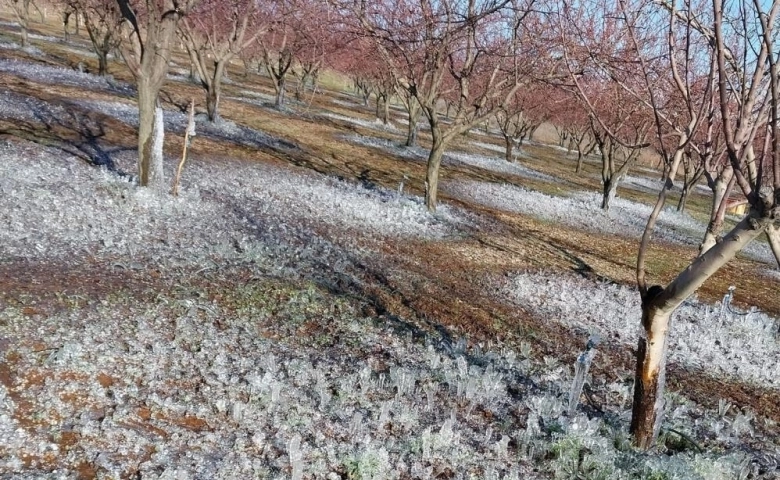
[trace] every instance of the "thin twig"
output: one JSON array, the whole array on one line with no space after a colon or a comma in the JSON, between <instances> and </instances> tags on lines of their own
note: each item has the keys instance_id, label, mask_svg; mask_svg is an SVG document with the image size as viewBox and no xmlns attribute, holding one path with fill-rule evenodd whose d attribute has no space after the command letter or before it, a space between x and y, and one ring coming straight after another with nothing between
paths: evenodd
<instances>
[{"instance_id":1,"label":"thin twig","mask_svg":"<svg viewBox=\"0 0 780 480\"><path fill-rule=\"evenodd\" d=\"M699 453L703 453L704 451L691 437L684 433L676 429L672 428L666 428L665 430L676 434L696 448Z\"/></svg>"},{"instance_id":2,"label":"thin twig","mask_svg":"<svg viewBox=\"0 0 780 480\"><path fill-rule=\"evenodd\" d=\"M194 136L195 132L194 125L194 98L190 103L188 124L185 132L183 149L182 154L173 183L171 192L173 196L178 196L178 189L180 177L187 157L187 151L190 139L190 136Z\"/></svg>"}]
</instances>

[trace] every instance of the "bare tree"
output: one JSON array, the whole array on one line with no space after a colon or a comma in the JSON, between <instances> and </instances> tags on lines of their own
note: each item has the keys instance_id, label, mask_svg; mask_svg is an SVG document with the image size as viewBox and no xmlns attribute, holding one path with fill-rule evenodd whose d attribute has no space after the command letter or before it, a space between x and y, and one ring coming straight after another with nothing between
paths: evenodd
<instances>
[{"instance_id":1,"label":"bare tree","mask_svg":"<svg viewBox=\"0 0 780 480\"><path fill-rule=\"evenodd\" d=\"M64 9L65 29L67 35L67 23L70 16L75 16L77 20L82 17L94 51L98 58L98 74L102 76L108 74L108 56L118 48L121 41L121 25L123 20L117 3L100 0L66 0Z\"/></svg>"},{"instance_id":2,"label":"bare tree","mask_svg":"<svg viewBox=\"0 0 780 480\"><path fill-rule=\"evenodd\" d=\"M342 30L336 25L337 13L328 2L310 0L298 4L297 10L299 18L297 22L298 43L299 47L296 53L297 66L293 69L293 73L298 79L295 93L297 100L301 101L303 93L308 89L315 92L321 71L348 42L348 38Z\"/></svg>"},{"instance_id":3,"label":"bare tree","mask_svg":"<svg viewBox=\"0 0 780 480\"><path fill-rule=\"evenodd\" d=\"M570 84L563 86L575 94L587 113L590 134L599 150L601 161L602 198L601 209L608 210L620 183L638 159L641 150L649 146L648 138L653 120L644 98L636 93L643 90L646 82L649 90L653 88L650 76L643 76L642 72L647 66L636 61L636 49L628 33L622 29L619 14L600 2L576 4L562 7L562 22L559 28L563 57L570 76Z\"/></svg>"},{"instance_id":4,"label":"bare tree","mask_svg":"<svg viewBox=\"0 0 780 480\"><path fill-rule=\"evenodd\" d=\"M540 125L548 119L550 110L549 99L549 89L545 89L542 85L536 85L532 84L517 92L515 96L498 109L494 117L500 133L505 143L505 159L510 162L514 161L514 147L521 147L526 139L530 140Z\"/></svg>"},{"instance_id":5,"label":"bare tree","mask_svg":"<svg viewBox=\"0 0 780 480\"><path fill-rule=\"evenodd\" d=\"M668 175L645 228L637 260L637 282L642 300L642 323L645 335L639 342L631 430L637 447L648 448L655 442L662 421L667 337L672 312L705 281L754 238L773 229L772 224L777 218L780 193L780 142L777 122L768 122L768 118L777 118L778 99L777 50L773 43L776 32L776 18L780 3L775 2L764 11L765 5L758 1L729 12L733 17L724 20L723 0L713 0L709 6L685 0L679 10L676 2L619 0L614 9L603 3L566 4L562 9L570 20L561 31L566 51L574 46L587 49L587 61L648 109L652 116L657 138L656 148L661 152ZM713 147L713 129L708 127L702 142L694 142L694 137L704 124L711 128L716 117L721 122L725 147L734 181L751 204L750 213L719 242L707 249L667 286L647 286L645 261L653 230L686 151L692 149L715 162L718 154ZM582 98L589 104L587 90L567 61ZM594 42L584 41L593 32L609 33L610 37ZM739 57L727 46L738 45L741 52L752 52ZM609 29L593 27L596 18L608 24ZM577 31L578 42L570 42L566 32ZM665 32L665 41L659 43L658 32ZM621 49L621 57L614 55L614 48ZM610 130L593 114L604 129ZM719 115L714 114L716 103Z\"/></svg>"},{"instance_id":6,"label":"bare tree","mask_svg":"<svg viewBox=\"0 0 780 480\"><path fill-rule=\"evenodd\" d=\"M265 30L258 16L258 2L253 0L207 0L202 3L180 22L178 32L185 45L198 80L206 93L206 103L208 119L213 122L219 118L218 109L225 70L231 60L255 42Z\"/></svg>"},{"instance_id":7,"label":"bare tree","mask_svg":"<svg viewBox=\"0 0 780 480\"><path fill-rule=\"evenodd\" d=\"M22 47L29 47L29 33L28 33L30 21L30 7L33 3L32 0L6 0L6 3L10 6L19 26L21 43Z\"/></svg>"},{"instance_id":8,"label":"bare tree","mask_svg":"<svg viewBox=\"0 0 780 480\"><path fill-rule=\"evenodd\" d=\"M430 211L436 211L439 175L443 153L454 138L485 122L536 74L545 75L549 69L550 56L536 48L535 39L541 15L532 8L534 0L523 1L493 0L485 2L470 0L465 2L428 0L417 2L405 0L399 2L351 2L351 12L359 21L365 35L373 40L400 87L417 100L430 126L432 143L427 162L426 183L426 205ZM451 101L454 112L449 123L442 123L439 108L442 100Z\"/></svg>"},{"instance_id":9,"label":"bare tree","mask_svg":"<svg viewBox=\"0 0 780 480\"><path fill-rule=\"evenodd\" d=\"M146 0L134 2L130 0L116 0L124 21L125 34L121 47L122 55L136 82L139 113L138 153L139 157L138 163L139 184L162 192L165 188L162 151L164 136L163 111L159 103L159 93L167 75L171 53L171 44L175 37L179 21L197 4L199 0Z\"/></svg>"}]
</instances>

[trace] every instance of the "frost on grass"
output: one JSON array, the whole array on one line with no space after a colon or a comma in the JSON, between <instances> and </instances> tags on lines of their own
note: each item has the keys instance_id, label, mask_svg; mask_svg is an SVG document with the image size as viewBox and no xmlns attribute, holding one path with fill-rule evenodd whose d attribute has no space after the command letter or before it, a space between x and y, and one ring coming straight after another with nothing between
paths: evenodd
<instances>
[{"instance_id":1,"label":"frost on grass","mask_svg":"<svg viewBox=\"0 0 780 480\"><path fill-rule=\"evenodd\" d=\"M23 47L19 44L15 42L6 42L0 41L0 49L9 50L18 50L28 54L29 55L37 57L41 57L45 56L45 53L37 47L30 45Z\"/></svg>"},{"instance_id":2,"label":"frost on grass","mask_svg":"<svg viewBox=\"0 0 780 480\"><path fill-rule=\"evenodd\" d=\"M235 142L241 144L254 147L263 147L277 149L294 149L295 145L267 134L263 132L246 127L229 120L220 118L215 122L210 122L206 115L200 114L196 116L196 131L198 135L205 135L218 139ZM78 100L77 104L82 107L95 110L115 118L129 125L137 127L139 120L138 109L136 105L128 103L93 100ZM186 113L176 111L166 110L164 113L165 129L179 133L183 133L188 123L188 117Z\"/></svg>"},{"instance_id":3,"label":"frost on grass","mask_svg":"<svg viewBox=\"0 0 780 480\"><path fill-rule=\"evenodd\" d=\"M108 91L126 96L133 95L134 89L130 85L113 80L110 76L99 76L68 69L37 64L9 59L0 59L0 71L12 74L33 81L45 84L70 86L88 89Z\"/></svg>"},{"instance_id":4,"label":"frost on grass","mask_svg":"<svg viewBox=\"0 0 780 480\"><path fill-rule=\"evenodd\" d=\"M658 178L651 178L626 175L620 185L623 187L654 194L658 193L664 185L664 182ZM678 179L673 188L672 191L680 193L681 189L681 183Z\"/></svg>"},{"instance_id":5,"label":"frost on grass","mask_svg":"<svg viewBox=\"0 0 780 480\"><path fill-rule=\"evenodd\" d=\"M556 362L529 358L530 353L474 345L450 354L439 351L430 337L423 343L410 341L382 323L359 315L359 306L328 295L312 286L270 282L260 277L249 283L232 283L225 291L204 292L186 283L159 294L157 303L143 305L117 294L83 307L33 320L15 308L4 308L0 334L14 339L18 375L45 375L46 382L31 382L11 400L0 385L0 420L16 411L46 427L24 430L13 421L0 423L0 472L22 479L35 478L53 467L65 473L85 461L106 478L121 477L132 471L142 478L343 478L389 480L405 478L435 478L445 472L453 479L590 478L664 478L706 479L731 478L754 459L744 454L642 454L627 447L625 428L613 419L625 416L629 386L591 382L601 398L606 398L606 416L589 418L581 412L566 416L563 392L571 378ZM747 418L738 422L672 399L670 417L676 428L703 429L720 421L718 446L732 449L757 418ZM66 437L78 441L66 450L58 448ZM698 472L722 471L721 478Z\"/></svg>"},{"instance_id":6,"label":"frost on grass","mask_svg":"<svg viewBox=\"0 0 780 480\"><path fill-rule=\"evenodd\" d=\"M488 150L500 153L505 153L505 146L492 143L480 142L471 142L472 145Z\"/></svg>"},{"instance_id":7,"label":"frost on grass","mask_svg":"<svg viewBox=\"0 0 780 480\"><path fill-rule=\"evenodd\" d=\"M31 96L24 95L9 91L4 91L0 93L0 117L20 121L49 122L69 118L69 121L74 121L72 112L60 105L54 105Z\"/></svg>"},{"instance_id":8,"label":"frost on grass","mask_svg":"<svg viewBox=\"0 0 780 480\"><path fill-rule=\"evenodd\" d=\"M669 351L670 360L679 364L702 369L716 375L765 386L780 387L780 346L778 342L778 329L780 320L757 311L741 311L732 306L724 309L719 305L708 305L691 298L676 310L672 318ZM598 333L631 346L636 345L640 331L641 309L639 295L634 288L608 283L599 283L576 276L544 274L519 274L508 281L504 287L504 293L511 301L529 309L539 316L583 332Z\"/></svg>"},{"instance_id":9,"label":"frost on grass","mask_svg":"<svg viewBox=\"0 0 780 480\"><path fill-rule=\"evenodd\" d=\"M412 147L408 147L402 144L400 140L396 141L356 134L348 135L341 136L343 140L349 143L380 149L406 159L423 161L427 159L428 151L418 146Z\"/></svg>"},{"instance_id":10,"label":"frost on grass","mask_svg":"<svg viewBox=\"0 0 780 480\"><path fill-rule=\"evenodd\" d=\"M601 194L582 192L566 197L553 196L514 185L469 181L447 182L443 187L450 193L475 202L506 211L520 213L590 231L640 239L652 209L650 206L619 198L613 200L609 211L605 212L600 208ZM677 212L672 206L667 206L659 216L654 233L655 238L690 246L698 246L707 227L686 213ZM768 263L775 263L767 244L754 241L743 250L744 254L757 260Z\"/></svg>"},{"instance_id":11,"label":"frost on grass","mask_svg":"<svg viewBox=\"0 0 780 480\"><path fill-rule=\"evenodd\" d=\"M533 179L550 182L558 181L553 177L516 163L508 162L502 158L479 155L461 152L450 151L445 153L443 159L443 165L464 164L473 166L500 173L507 173ZM399 141L397 141L354 134L343 136L344 140L351 143L380 149L403 158L418 160L426 160L430 151L420 147L406 147ZM370 128L377 128L375 123L368 122L361 122ZM360 122L358 120L344 118L354 123ZM379 128L383 126L380 121Z\"/></svg>"},{"instance_id":12,"label":"frost on grass","mask_svg":"<svg viewBox=\"0 0 780 480\"><path fill-rule=\"evenodd\" d=\"M0 242L8 255L30 258L64 258L76 254L123 255L132 258L157 258L159 262L180 264L215 255L222 257L237 255L236 243L239 251L281 249L290 244L303 248L317 242L311 238L314 231L329 232L330 239L352 244L355 237L440 238L453 234L464 221L460 213L445 207L435 216L428 214L421 200L376 187L369 188L319 175L293 171L271 166L233 162L211 164L191 163L185 172L182 197L154 194L102 169L91 168L79 160L56 151L10 145L4 146L0 166L0 217L5 227L0 232ZM189 179L198 179L194 186Z\"/></svg>"},{"instance_id":13,"label":"frost on grass","mask_svg":"<svg viewBox=\"0 0 780 480\"><path fill-rule=\"evenodd\" d=\"M559 180L549 175L524 166L514 162L508 162L502 157L487 157L482 155L470 154L459 152L448 152L444 157L454 160L458 162L496 172L512 174L527 178L549 182L559 182Z\"/></svg>"},{"instance_id":14,"label":"frost on grass","mask_svg":"<svg viewBox=\"0 0 780 480\"><path fill-rule=\"evenodd\" d=\"M384 124L381 119L376 119L371 121L339 114L326 112L320 114L321 116L336 120L350 123L371 129L381 131L387 131L396 132L399 130L392 123Z\"/></svg>"}]
</instances>

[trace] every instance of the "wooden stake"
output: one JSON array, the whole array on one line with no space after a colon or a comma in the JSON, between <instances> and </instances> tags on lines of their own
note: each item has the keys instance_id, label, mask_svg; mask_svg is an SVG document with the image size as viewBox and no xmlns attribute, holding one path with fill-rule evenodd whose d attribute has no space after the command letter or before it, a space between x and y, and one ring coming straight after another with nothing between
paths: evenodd
<instances>
[{"instance_id":1,"label":"wooden stake","mask_svg":"<svg viewBox=\"0 0 780 480\"><path fill-rule=\"evenodd\" d=\"M190 140L190 137L195 135L194 112L194 98L190 103L188 124L185 132L182 156L180 161L174 178L171 192L173 196L178 196L178 186L182 170L187 158L187 151Z\"/></svg>"}]
</instances>

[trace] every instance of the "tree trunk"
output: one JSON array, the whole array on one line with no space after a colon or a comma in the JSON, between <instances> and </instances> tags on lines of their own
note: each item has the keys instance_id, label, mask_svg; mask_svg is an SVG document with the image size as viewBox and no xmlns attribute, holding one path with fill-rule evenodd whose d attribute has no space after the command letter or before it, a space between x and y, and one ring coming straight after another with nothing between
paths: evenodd
<instances>
[{"instance_id":1,"label":"tree trunk","mask_svg":"<svg viewBox=\"0 0 780 480\"><path fill-rule=\"evenodd\" d=\"M603 181L603 194L602 198L601 209L605 211L609 211L610 206L611 202L615 197L619 179L613 176Z\"/></svg>"},{"instance_id":2,"label":"tree trunk","mask_svg":"<svg viewBox=\"0 0 780 480\"><path fill-rule=\"evenodd\" d=\"M302 102L303 94L303 90L304 88L302 84L302 81L298 81L296 85L295 90L294 97L295 95L295 100L299 102Z\"/></svg>"},{"instance_id":3,"label":"tree trunk","mask_svg":"<svg viewBox=\"0 0 780 480\"><path fill-rule=\"evenodd\" d=\"M645 338L640 338L638 343L636 371L630 431L634 438L635 445L639 448L645 450L653 445L660 431L665 403L663 396L665 385L665 374L668 332L671 312L660 312L649 302L643 302L642 311L642 322L645 329Z\"/></svg>"},{"instance_id":4,"label":"tree trunk","mask_svg":"<svg viewBox=\"0 0 780 480\"><path fill-rule=\"evenodd\" d=\"M714 183L712 190L713 194L712 198L710 219L703 240L699 247L700 255L703 254L716 244L717 238L720 233L724 222L725 208L721 208L721 203L728 200L726 198L729 188L729 184L733 175L732 170L728 169L717 177Z\"/></svg>"},{"instance_id":5,"label":"tree trunk","mask_svg":"<svg viewBox=\"0 0 780 480\"><path fill-rule=\"evenodd\" d=\"M770 224L767 229L766 234L769 244L779 268L780 268L780 231L772 224Z\"/></svg>"},{"instance_id":6,"label":"tree trunk","mask_svg":"<svg viewBox=\"0 0 780 480\"><path fill-rule=\"evenodd\" d=\"M218 62L215 66L211 81L206 83L206 97L207 115L210 122L216 122L219 118L219 114L218 109L221 96L221 84L224 76L225 62Z\"/></svg>"},{"instance_id":7,"label":"tree trunk","mask_svg":"<svg viewBox=\"0 0 780 480\"><path fill-rule=\"evenodd\" d=\"M508 136L504 136L505 142L505 157L506 161L511 162L513 162L513 155L514 143L512 139Z\"/></svg>"},{"instance_id":8,"label":"tree trunk","mask_svg":"<svg viewBox=\"0 0 780 480\"><path fill-rule=\"evenodd\" d=\"M66 43L69 42L70 38L70 33L68 29L69 23L69 19L71 15L71 13L67 11L63 12L63 21L64 39Z\"/></svg>"},{"instance_id":9,"label":"tree trunk","mask_svg":"<svg viewBox=\"0 0 780 480\"><path fill-rule=\"evenodd\" d=\"M683 187L681 193L677 206L677 212L684 212L687 201L688 196L690 192L690 185L687 183L683 183Z\"/></svg>"},{"instance_id":10,"label":"tree trunk","mask_svg":"<svg viewBox=\"0 0 780 480\"><path fill-rule=\"evenodd\" d=\"M280 108L283 106L285 98L285 90L286 86L285 78L283 77L276 80L277 84L276 94L275 101L275 107Z\"/></svg>"},{"instance_id":11,"label":"tree trunk","mask_svg":"<svg viewBox=\"0 0 780 480\"><path fill-rule=\"evenodd\" d=\"M193 59L190 63L190 67L189 78L190 82L197 85L202 85L202 82L203 83L197 68L195 64Z\"/></svg>"},{"instance_id":12,"label":"tree trunk","mask_svg":"<svg viewBox=\"0 0 780 480\"><path fill-rule=\"evenodd\" d=\"M737 224L727 236L705 253L698 257L665 288L656 286L649 289L642 303L643 314L642 319L645 335L639 342L632 414L631 430L636 446L642 449L650 448L657 438L663 416L666 350L670 319L673 311L701 286L710 277L729 261L750 242L767 229L771 222L769 218L761 218L755 210L751 210L750 214Z\"/></svg>"},{"instance_id":13,"label":"tree trunk","mask_svg":"<svg viewBox=\"0 0 780 480\"><path fill-rule=\"evenodd\" d=\"M108 55L109 51L101 49L96 49L96 53L98 58L98 75L103 76L107 75L108 71Z\"/></svg>"},{"instance_id":14,"label":"tree trunk","mask_svg":"<svg viewBox=\"0 0 780 480\"><path fill-rule=\"evenodd\" d=\"M417 121L410 120L408 124L407 131L407 138L405 144L405 146L409 147L413 147L417 145L417 141L418 131Z\"/></svg>"},{"instance_id":15,"label":"tree trunk","mask_svg":"<svg viewBox=\"0 0 780 480\"><path fill-rule=\"evenodd\" d=\"M383 111L382 120L384 125L388 125L389 123L389 118L390 114L389 109L389 97L387 94L384 98L383 103Z\"/></svg>"},{"instance_id":16,"label":"tree trunk","mask_svg":"<svg viewBox=\"0 0 780 480\"><path fill-rule=\"evenodd\" d=\"M146 81L139 79L138 86L139 125L138 144L138 154L139 184L157 191L163 191L165 187L163 164L163 149L164 134L163 113L157 102L159 88L155 88Z\"/></svg>"},{"instance_id":17,"label":"tree trunk","mask_svg":"<svg viewBox=\"0 0 780 480\"><path fill-rule=\"evenodd\" d=\"M211 84L211 85L207 90L207 96L206 101L208 121L212 122L216 122L219 118L218 108L219 102L220 97L219 86L215 84Z\"/></svg>"},{"instance_id":18,"label":"tree trunk","mask_svg":"<svg viewBox=\"0 0 780 480\"><path fill-rule=\"evenodd\" d=\"M582 170L584 157L582 150L578 147L577 155L578 153L577 162L575 173L579 174Z\"/></svg>"},{"instance_id":19,"label":"tree trunk","mask_svg":"<svg viewBox=\"0 0 780 480\"><path fill-rule=\"evenodd\" d=\"M426 205L430 213L435 212L437 207L437 198L439 174L440 167L444 151L444 144L437 129L432 128L433 140L433 144L429 153L426 176Z\"/></svg>"}]
</instances>

